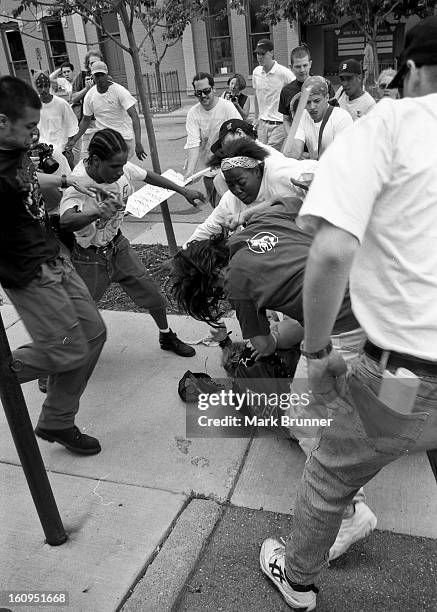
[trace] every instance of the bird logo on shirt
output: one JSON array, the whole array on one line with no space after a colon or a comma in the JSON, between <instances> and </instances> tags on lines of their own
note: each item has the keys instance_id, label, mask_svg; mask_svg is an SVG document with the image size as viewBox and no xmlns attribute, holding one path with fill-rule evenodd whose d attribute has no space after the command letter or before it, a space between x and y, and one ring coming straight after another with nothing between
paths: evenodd
<instances>
[{"instance_id":1,"label":"bird logo on shirt","mask_svg":"<svg viewBox=\"0 0 437 612\"><path fill-rule=\"evenodd\" d=\"M278 237L270 232L264 231L265 232L260 232L253 236L254 237L246 241L250 250L255 253L260 254L268 252L272 250L278 243Z\"/></svg>"}]
</instances>

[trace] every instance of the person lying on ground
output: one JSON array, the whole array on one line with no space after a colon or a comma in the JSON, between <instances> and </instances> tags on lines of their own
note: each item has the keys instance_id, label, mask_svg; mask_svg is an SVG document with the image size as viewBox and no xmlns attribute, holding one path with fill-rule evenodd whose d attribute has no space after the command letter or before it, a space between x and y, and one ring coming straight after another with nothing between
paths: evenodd
<instances>
[{"instance_id":1,"label":"person lying on ground","mask_svg":"<svg viewBox=\"0 0 437 612\"><path fill-rule=\"evenodd\" d=\"M213 325L224 315L222 301L225 297L234 305L243 338L252 344L255 359L275 354L276 349L290 349L303 339L303 282L306 263L313 236L295 224L296 213L289 213L281 202L253 216L242 230L233 234L228 240L224 234L200 241L193 241L175 255L171 291L181 309L194 318ZM336 558L345 552L351 543L370 533L376 527L376 517L363 501L364 495L361 489L345 512L345 522L330 552L330 559ZM345 359L357 357L362 334L351 308L349 296L347 291L332 331L332 342L341 349ZM299 394L307 393L312 397L308 405L289 406L286 414L291 418L305 416L327 418L327 409L311 396L306 380L305 360L301 358L293 381ZM290 428L290 436L296 438L307 456L317 444L321 431L313 427L300 426ZM267 308L283 313L287 318L280 322L272 334L266 312Z\"/></svg>"}]
</instances>

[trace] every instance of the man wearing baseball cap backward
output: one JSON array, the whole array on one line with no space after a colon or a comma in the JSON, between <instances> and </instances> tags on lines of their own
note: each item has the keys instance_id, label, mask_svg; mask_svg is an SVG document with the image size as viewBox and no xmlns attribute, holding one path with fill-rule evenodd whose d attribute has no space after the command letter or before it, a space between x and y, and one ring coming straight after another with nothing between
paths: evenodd
<instances>
[{"instance_id":1,"label":"man wearing baseball cap backward","mask_svg":"<svg viewBox=\"0 0 437 612\"><path fill-rule=\"evenodd\" d=\"M141 127L139 118L136 108L136 100L126 88L114 82L109 78L107 65L102 61L96 61L91 64L91 74L96 85L86 93L83 104L83 116L80 123L79 131L69 144L72 149L77 140L86 132L94 116L97 130L108 128L114 129L122 135L129 148L129 159L135 154L139 160L143 160L147 157L141 141Z\"/></svg>"},{"instance_id":2,"label":"man wearing baseball cap backward","mask_svg":"<svg viewBox=\"0 0 437 612\"><path fill-rule=\"evenodd\" d=\"M437 230L437 15L422 20L407 33L398 71L390 86L403 89L403 100L383 99L370 112L337 138L323 156L296 222L302 226L312 225L315 232L306 267L304 286L304 339L301 350L307 361L309 381L313 399L331 409L332 423L322 431L319 445L306 462L295 504L292 531L285 547L272 537L263 543L260 555L261 569L275 585L292 608L315 610L317 589L313 584L326 563L328 551L336 538L345 508L360 487L364 486L384 467L398 458L437 448L437 327L435 323L435 306L437 299L437 251L435 247ZM348 281L354 314L367 338L359 356L348 368L329 339ZM413 501L414 493L401 486L402 499L393 499L393 513L398 513L401 506ZM401 591L411 610L436 606L432 602L412 601L406 584ZM362 602L373 597L368 581L362 580L359 595Z\"/></svg>"},{"instance_id":3,"label":"man wearing baseball cap backward","mask_svg":"<svg viewBox=\"0 0 437 612\"><path fill-rule=\"evenodd\" d=\"M283 151L286 156L298 159L302 157L305 144L308 150L310 159L317 160L328 146L341 131L352 124L352 119L346 111L338 107L334 107L329 104L329 90L327 81L321 76L309 76L303 84L301 91L310 90L306 107L293 140L290 141L290 132L285 143Z\"/></svg>"},{"instance_id":4,"label":"man wearing baseball cap backward","mask_svg":"<svg viewBox=\"0 0 437 612\"><path fill-rule=\"evenodd\" d=\"M354 59L350 59L340 63L338 75L340 79L341 85L336 94L337 99L340 107L348 112L354 121L366 114L376 103L375 99L367 92L363 90L361 67L360 63Z\"/></svg>"},{"instance_id":5,"label":"man wearing baseball cap backward","mask_svg":"<svg viewBox=\"0 0 437 612\"><path fill-rule=\"evenodd\" d=\"M295 76L290 69L280 64L274 59L273 44L270 39L260 39L254 50L259 65L254 70L252 76L252 83L255 95L254 99L255 105L255 122L258 132L258 137L261 142L269 145L280 151L285 137L285 130L283 124L283 116L278 110L280 94L283 86L295 80Z\"/></svg>"}]
</instances>

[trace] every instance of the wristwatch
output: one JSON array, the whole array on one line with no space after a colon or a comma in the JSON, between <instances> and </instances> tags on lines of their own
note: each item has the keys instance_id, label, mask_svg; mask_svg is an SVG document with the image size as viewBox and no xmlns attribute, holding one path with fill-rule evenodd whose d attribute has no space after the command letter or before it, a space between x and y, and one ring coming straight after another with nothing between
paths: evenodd
<instances>
[{"instance_id":1,"label":"wristwatch","mask_svg":"<svg viewBox=\"0 0 437 612\"><path fill-rule=\"evenodd\" d=\"M65 174L62 174L61 177L61 189L65 189L68 188L67 178Z\"/></svg>"},{"instance_id":2,"label":"wristwatch","mask_svg":"<svg viewBox=\"0 0 437 612\"><path fill-rule=\"evenodd\" d=\"M314 360L321 359L327 356L331 353L333 347L331 341L329 341L328 345L322 349L316 352L306 352L304 349L304 341L302 341L300 347L302 357L303 356L307 358L308 359L312 359Z\"/></svg>"}]
</instances>

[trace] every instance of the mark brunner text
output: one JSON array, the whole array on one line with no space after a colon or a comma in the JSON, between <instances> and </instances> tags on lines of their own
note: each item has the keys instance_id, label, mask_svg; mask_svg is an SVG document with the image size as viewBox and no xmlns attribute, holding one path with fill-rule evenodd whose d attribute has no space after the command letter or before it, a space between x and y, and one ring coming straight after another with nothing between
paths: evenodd
<instances>
[{"instance_id":1,"label":"mark brunner text","mask_svg":"<svg viewBox=\"0 0 437 612\"><path fill-rule=\"evenodd\" d=\"M245 427L249 426L262 427L325 427L329 427L334 419L329 418L325 419L311 418L292 418L286 415L279 417L272 416L264 418L256 416L245 415L241 417L233 416L227 416L220 418L212 418L205 415L200 415L197 420L200 427Z\"/></svg>"}]
</instances>

